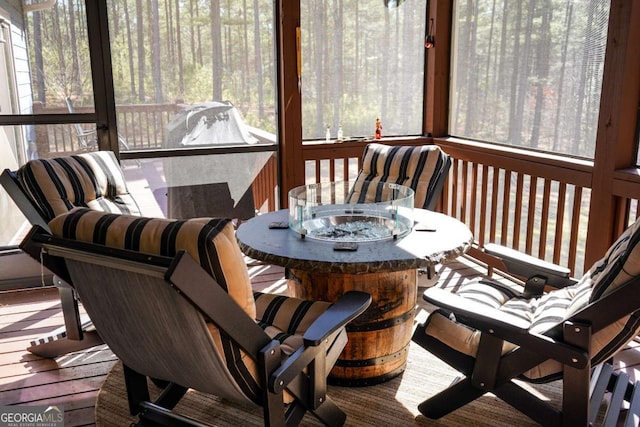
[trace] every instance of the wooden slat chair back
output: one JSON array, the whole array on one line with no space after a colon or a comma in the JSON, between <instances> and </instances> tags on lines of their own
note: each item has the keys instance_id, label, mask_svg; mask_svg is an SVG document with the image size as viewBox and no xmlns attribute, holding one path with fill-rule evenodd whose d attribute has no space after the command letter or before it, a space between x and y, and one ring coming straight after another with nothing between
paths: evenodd
<instances>
[{"instance_id":1,"label":"wooden slat chair back","mask_svg":"<svg viewBox=\"0 0 640 427\"><path fill-rule=\"evenodd\" d=\"M4 189L31 225L36 225L48 230L48 221L42 216L41 211L31 198L27 195L26 191L19 181L15 171L5 169L0 176L0 184Z\"/></svg>"}]
</instances>

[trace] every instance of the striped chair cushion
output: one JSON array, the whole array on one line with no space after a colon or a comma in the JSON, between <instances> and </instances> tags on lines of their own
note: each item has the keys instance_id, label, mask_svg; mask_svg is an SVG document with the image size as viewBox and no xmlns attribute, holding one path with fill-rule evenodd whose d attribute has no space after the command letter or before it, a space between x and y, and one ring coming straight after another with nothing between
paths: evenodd
<instances>
[{"instance_id":1,"label":"striped chair cushion","mask_svg":"<svg viewBox=\"0 0 640 427\"><path fill-rule=\"evenodd\" d=\"M39 209L40 213L47 222L59 215L77 207L87 207L94 210L133 215L140 215L140 210L127 188L124 177L114 153L106 151L98 151L66 157L32 160L21 167L17 172L18 179L28 195Z\"/></svg>"},{"instance_id":2,"label":"striped chair cushion","mask_svg":"<svg viewBox=\"0 0 640 427\"><path fill-rule=\"evenodd\" d=\"M86 208L78 208L54 218L49 224L53 234L62 237L114 247L170 257L175 256L179 250L184 249L208 272L251 317L255 318L255 307L250 280L242 254L237 244L233 227L229 219L217 219L203 218L187 220L173 220L161 218L150 218L101 212Z\"/></svg>"},{"instance_id":3,"label":"striped chair cushion","mask_svg":"<svg viewBox=\"0 0 640 427\"><path fill-rule=\"evenodd\" d=\"M303 345L303 336L305 332L318 316L324 312L329 307L330 303L319 301L308 301L280 295L256 292L254 295L257 314L256 319L259 324L272 339L276 339L281 343L284 354L289 355Z\"/></svg>"},{"instance_id":4,"label":"striped chair cushion","mask_svg":"<svg viewBox=\"0 0 640 427\"><path fill-rule=\"evenodd\" d=\"M438 196L437 185L439 178L448 170L450 159L437 145L411 146L389 146L376 143L366 145L363 155L362 168L352 188L347 201L351 203L364 203L382 200L379 183L395 183L410 187L415 191L414 207L427 209L432 208Z\"/></svg>"},{"instance_id":5,"label":"striped chair cushion","mask_svg":"<svg viewBox=\"0 0 640 427\"><path fill-rule=\"evenodd\" d=\"M640 274L640 221L638 221L626 230L602 258L574 285L552 291L539 297L527 300L519 297L513 289L486 279L472 281L462 286L456 293L464 297L521 318L529 323L529 331L543 333L570 318L589 303L595 301ZM630 315L624 317L595 333L592 338L591 360L593 366L608 359L640 333L640 310ZM429 317L426 333L434 337L460 352L475 357L479 343L480 333L456 322L441 312L435 312ZM563 366L558 362L549 360L523 374L529 380L537 382L545 382L561 377ZM515 346L505 342L503 353L512 350Z\"/></svg>"},{"instance_id":6,"label":"striped chair cushion","mask_svg":"<svg viewBox=\"0 0 640 427\"><path fill-rule=\"evenodd\" d=\"M640 221L636 221L633 225L626 229L601 259L594 264L583 276L580 281L581 292L568 309L567 316L571 315L587 304L596 301L640 274ZM594 335L592 344L596 351L592 353L593 363L599 363L608 359L637 335L640 331L640 310L631 315L626 316Z\"/></svg>"},{"instance_id":7,"label":"striped chair cushion","mask_svg":"<svg viewBox=\"0 0 640 427\"><path fill-rule=\"evenodd\" d=\"M236 240L233 225L228 219L201 218L188 220L172 220L160 218L149 218L101 212L85 208L78 208L54 218L49 224L54 235L119 248L172 257L181 249L186 250L229 294L251 318L256 320L270 338L278 340L285 356L289 355L303 344L302 335L314 320L329 307L328 303L307 301L275 295L257 293L253 294L247 268ZM243 350L213 323L208 321L209 331L219 353L223 357L230 376L234 378L238 386L249 400L260 404L260 386L256 361Z\"/></svg>"}]
</instances>

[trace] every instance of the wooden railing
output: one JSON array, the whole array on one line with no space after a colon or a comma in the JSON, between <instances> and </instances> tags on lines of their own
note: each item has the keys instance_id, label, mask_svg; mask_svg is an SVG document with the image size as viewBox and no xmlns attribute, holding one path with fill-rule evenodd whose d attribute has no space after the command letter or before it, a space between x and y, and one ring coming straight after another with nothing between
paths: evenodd
<instances>
[{"instance_id":1,"label":"wooden railing","mask_svg":"<svg viewBox=\"0 0 640 427\"><path fill-rule=\"evenodd\" d=\"M303 159L305 163L305 184L324 182L345 181L355 180L361 165L364 144L351 142L340 144L339 143L331 144L311 143L303 145Z\"/></svg>"},{"instance_id":2,"label":"wooden railing","mask_svg":"<svg viewBox=\"0 0 640 427\"><path fill-rule=\"evenodd\" d=\"M580 275L584 268L584 253L590 198L591 162L563 157L493 146L488 144L465 142L453 139L436 141L454 160L449 179L443 195L443 212L462 220L471 228L477 243L481 246L488 242L497 242L554 263L569 267L574 273Z\"/></svg>"},{"instance_id":3,"label":"wooden railing","mask_svg":"<svg viewBox=\"0 0 640 427\"><path fill-rule=\"evenodd\" d=\"M613 195L618 197L618 203L619 205L617 211L620 213L617 221L618 226L614 234L620 234L624 228L630 225L640 217L640 170L636 168L616 171L614 175L614 184L612 189Z\"/></svg>"},{"instance_id":4,"label":"wooden railing","mask_svg":"<svg viewBox=\"0 0 640 427\"><path fill-rule=\"evenodd\" d=\"M125 140L130 150L152 150L162 148L166 136L168 125L174 114L180 110L181 106L177 103L169 104L117 105L118 123L118 132ZM42 158L69 155L86 150L81 144L75 124L61 124L59 125L41 125L35 127L36 144L38 148L38 155ZM252 186L254 201L258 210L266 211L277 209L279 204L277 191L278 187L277 157L273 156L267 162L256 177ZM34 114L68 114L67 108L61 107L44 107L36 102L34 106ZM253 128L249 127L249 131L262 143L276 143L275 135ZM93 112L92 107L74 107L76 113L82 113ZM96 127L91 124L80 124L81 129L89 130ZM98 149L94 146L88 149Z\"/></svg>"},{"instance_id":5,"label":"wooden railing","mask_svg":"<svg viewBox=\"0 0 640 427\"><path fill-rule=\"evenodd\" d=\"M121 105L117 106L118 133L124 138L130 150L144 150L161 148L165 137L167 126L173 115L181 109L179 103L165 104ZM81 151L83 148L75 125L71 124L58 125L36 126L35 133L38 152L41 157L47 157L51 155L59 155ZM63 107L44 107L38 103L34 103L34 114L66 114L70 111ZM75 107L75 113L81 113L94 112L92 107ZM88 130L96 128L91 124L79 124L80 128Z\"/></svg>"},{"instance_id":6,"label":"wooden railing","mask_svg":"<svg viewBox=\"0 0 640 427\"><path fill-rule=\"evenodd\" d=\"M117 107L117 115L118 131L126 140L130 150L144 150L161 148L165 139L168 124L175 113L181 110L180 104L148 104L146 105L122 105Z\"/></svg>"},{"instance_id":7,"label":"wooden railing","mask_svg":"<svg viewBox=\"0 0 640 427\"><path fill-rule=\"evenodd\" d=\"M384 139L390 145L417 145L432 141L440 146L454 159L449 177L437 209L458 218L468 225L474 234L476 242L481 246L488 242L498 242L546 260L569 267L576 276L584 271L584 252L589 210L593 164L589 161L448 138L428 141L424 138ZM354 180L361 166L361 158L366 142L348 142L344 143L304 143L302 147L306 183ZM167 125L173 113L179 109L178 104L118 106L119 131L126 139L131 149L152 149L162 147ZM640 174L635 170L616 171L612 194L618 202L615 236L640 216ZM279 208L277 160L274 156L264 167L252 186L257 209L272 210ZM39 147L49 149L52 155L80 150L73 125L36 126Z\"/></svg>"},{"instance_id":8,"label":"wooden railing","mask_svg":"<svg viewBox=\"0 0 640 427\"><path fill-rule=\"evenodd\" d=\"M584 241L587 227L592 166L590 162L545 154L539 154L521 150L511 150L487 144L465 142L453 139L435 140L453 159L448 181L443 191L438 210L458 218L468 225L474 234L476 242L481 246L487 242L497 242L520 250L551 262L567 266L576 274L582 273L584 266ZM342 144L305 144L303 150L307 183L348 179L354 179L361 165L361 156L365 145L361 143L346 143ZM409 141L396 140L384 142L392 145L417 144Z\"/></svg>"}]
</instances>

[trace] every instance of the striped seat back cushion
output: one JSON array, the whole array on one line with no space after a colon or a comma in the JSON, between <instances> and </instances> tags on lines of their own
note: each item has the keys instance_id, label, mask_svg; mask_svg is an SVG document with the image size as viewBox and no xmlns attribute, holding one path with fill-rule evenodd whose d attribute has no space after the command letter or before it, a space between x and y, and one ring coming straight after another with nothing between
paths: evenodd
<instances>
[{"instance_id":1,"label":"striped seat back cushion","mask_svg":"<svg viewBox=\"0 0 640 427\"><path fill-rule=\"evenodd\" d=\"M640 219L628 228L623 233L608 250L605 255L588 270L581 279L578 285L581 292L573 301L567 312L567 318L589 303L595 302L631 280L640 276ZM592 365L598 364L608 359L640 333L640 306L638 311L623 317L614 323L599 331L592 337ZM640 282L634 285L640 294ZM615 310L615 306L610 308Z\"/></svg>"},{"instance_id":2,"label":"striped seat back cushion","mask_svg":"<svg viewBox=\"0 0 640 427\"><path fill-rule=\"evenodd\" d=\"M418 208L429 208L438 196L437 185L439 178L448 170L449 158L437 145L409 146L389 146L377 143L367 144L363 154L362 168L351 190L347 200L350 203L366 203L380 201L384 198L383 187L376 184L383 183L395 183L412 188L415 192L414 206Z\"/></svg>"},{"instance_id":3,"label":"striped seat back cushion","mask_svg":"<svg viewBox=\"0 0 640 427\"><path fill-rule=\"evenodd\" d=\"M277 295L257 293L253 294L250 279L243 256L239 248L232 223L227 219L202 218L186 220L175 220L139 217L94 211L86 208L77 208L56 218L48 224L54 235L67 238L146 253L172 257L181 249L186 250L228 293L244 311L262 327L268 336L280 342L284 356L290 355L303 344L302 336L311 323L329 307L329 303L319 301L313 302ZM223 358L229 377L234 378L237 385L247 399L257 404L261 403L258 369L254 358L243 350L226 334L218 329L213 322L208 321L209 331L219 353ZM285 401L291 401L292 397L285 394Z\"/></svg>"},{"instance_id":4,"label":"striped seat back cushion","mask_svg":"<svg viewBox=\"0 0 640 427\"><path fill-rule=\"evenodd\" d=\"M24 190L36 206L45 220L50 221L58 215L67 212L76 207L87 207L94 210L133 215L140 215L140 210L128 189L121 169L114 154L108 151L99 151L64 157L33 160L22 166L17 172L17 176Z\"/></svg>"}]
</instances>

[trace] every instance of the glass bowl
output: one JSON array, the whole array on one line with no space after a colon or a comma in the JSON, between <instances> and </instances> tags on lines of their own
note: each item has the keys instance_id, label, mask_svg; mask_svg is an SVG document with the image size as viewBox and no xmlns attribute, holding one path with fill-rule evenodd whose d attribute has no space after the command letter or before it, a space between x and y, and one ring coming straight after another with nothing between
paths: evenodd
<instances>
[{"instance_id":1,"label":"glass bowl","mask_svg":"<svg viewBox=\"0 0 640 427\"><path fill-rule=\"evenodd\" d=\"M354 182L342 181L340 182L325 182L297 187L289 191L289 227L303 237L336 242L363 242L402 237L410 232L413 226L414 191L408 187L393 183L364 182L358 187L360 191L353 193ZM359 193L363 193L368 196L365 201L356 200ZM363 195L357 199L366 199Z\"/></svg>"}]
</instances>

